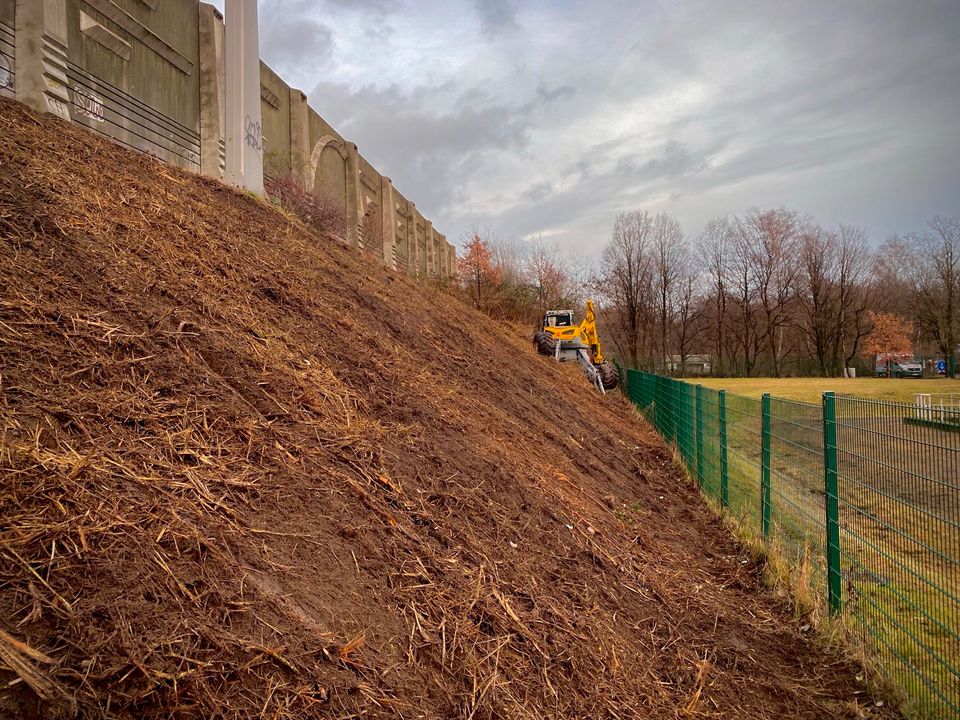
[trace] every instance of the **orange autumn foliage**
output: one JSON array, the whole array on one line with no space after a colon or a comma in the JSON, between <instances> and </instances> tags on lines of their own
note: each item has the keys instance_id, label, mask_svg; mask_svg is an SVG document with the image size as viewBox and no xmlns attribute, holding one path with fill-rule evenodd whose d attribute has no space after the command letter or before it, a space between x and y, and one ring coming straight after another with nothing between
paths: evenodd
<instances>
[{"instance_id":1,"label":"orange autumn foliage","mask_svg":"<svg viewBox=\"0 0 960 720\"><path fill-rule=\"evenodd\" d=\"M873 329L867 337L864 347L864 356L888 356L892 357L912 355L913 349L912 337L913 333L913 325L909 320L892 313L870 312L869 316L873 324Z\"/></svg>"}]
</instances>

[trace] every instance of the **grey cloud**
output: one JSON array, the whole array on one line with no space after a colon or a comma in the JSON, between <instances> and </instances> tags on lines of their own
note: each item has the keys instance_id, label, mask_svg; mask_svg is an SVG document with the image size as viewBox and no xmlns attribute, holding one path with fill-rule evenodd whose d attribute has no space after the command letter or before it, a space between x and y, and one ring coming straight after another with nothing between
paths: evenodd
<instances>
[{"instance_id":1,"label":"grey cloud","mask_svg":"<svg viewBox=\"0 0 960 720\"><path fill-rule=\"evenodd\" d=\"M542 103L547 104L551 103L556 100L568 97L573 97L576 93L576 88L570 85L563 85L550 89L541 81L537 87L536 93L537 97Z\"/></svg>"},{"instance_id":2,"label":"grey cloud","mask_svg":"<svg viewBox=\"0 0 960 720\"><path fill-rule=\"evenodd\" d=\"M508 0L459 0L462 24L438 31L434 4L405 3L400 14L395 0L328 0L321 13L310 0L261 0L265 59L273 65L275 53L288 65L326 66L311 103L452 238L475 220L512 237L543 231L589 255L598 251L618 210L656 203L655 210L673 211L693 234L705 212L739 212L753 204L786 205L830 218L904 231L922 211L957 212L947 201L960 196L960 140L953 119L960 115L960 4L954 0L873 0L869 3L769 3L762 0L599 0L594 3L538 3L523 6L523 15ZM378 58L411 53L410 37L422 38L431 55L420 62L429 73L379 65L364 75L364 59L376 41ZM336 53L308 28L274 33L285 17L266 8L286 8L326 29L344 21L362 32L335 33ZM539 25L529 40L516 30L535 17ZM490 39L506 38L502 53L490 56ZM338 81L338 60L355 84ZM498 208L483 214L472 208Z\"/></svg>"},{"instance_id":3,"label":"grey cloud","mask_svg":"<svg viewBox=\"0 0 960 720\"><path fill-rule=\"evenodd\" d=\"M653 179L672 180L689 173L704 169L709 164L709 157L696 156L683 144L674 140L669 140L656 156L645 159L636 156L622 157L618 160L616 167L616 173L628 180L636 181Z\"/></svg>"},{"instance_id":4,"label":"grey cloud","mask_svg":"<svg viewBox=\"0 0 960 720\"><path fill-rule=\"evenodd\" d=\"M397 0L327 0L327 5L337 8L342 8L353 12L366 13L372 12L384 14L388 14L398 11L402 4Z\"/></svg>"},{"instance_id":5,"label":"grey cloud","mask_svg":"<svg viewBox=\"0 0 960 720\"><path fill-rule=\"evenodd\" d=\"M489 37L496 37L502 34L520 29L516 20L516 10L511 0L475 0L475 7L481 23L481 28L484 34Z\"/></svg>"},{"instance_id":6,"label":"grey cloud","mask_svg":"<svg viewBox=\"0 0 960 720\"><path fill-rule=\"evenodd\" d=\"M314 19L293 15L274 20L264 24L260 34L261 54L277 71L301 69L305 64L313 68L320 68L330 60L334 49L334 34L330 27Z\"/></svg>"},{"instance_id":7,"label":"grey cloud","mask_svg":"<svg viewBox=\"0 0 960 720\"><path fill-rule=\"evenodd\" d=\"M382 172L390 176L401 193L417 202L418 207L428 214L439 213L464 200L464 186L499 153L514 153L522 151L528 141L530 105L511 107L480 102L483 94L470 90L451 112L439 114L430 112L422 99L429 95L430 89L418 88L405 92L394 86L384 89L366 87L353 90L337 83L319 83L310 94L311 103L346 137L357 143L361 153Z\"/></svg>"},{"instance_id":8,"label":"grey cloud","mask_svg":"<svg viewBox=\"0 0 960 720\"><path fill-rule=\"evenodd\" d=\"M539 202L549 197L553 192L554 187L552 182L544 181L535 184L522 192L521 197L532 202Z\"/></svg>"},{"instance_id":9,"label":"grey cloud","mask_svg":"<svg viewBox=\"0 0 960 720\"><path fill-rule=\"evenodd\" d=\"M387 43L393 38L395 31L392 25L379 18L371 22L365 27L365 34L372 40L378 43Z\"/></svg>"},{"instance_id":10,"label":"grey cloud","mask_svg":"<svg viewBox=\"0 0 960 720\"><path fill-rule=\"evenodd\" d=\"M703 187L718 187L748 178L759 178L765 175L796 173L818 169L825 169L854 160L859 161L869 154L880 150L889 139L881 135L857 132L848 132L831 136L818 136L802 138L784 138L745 150L718 167L703 175L699 184Z\"/></svg>"}]
</instances>

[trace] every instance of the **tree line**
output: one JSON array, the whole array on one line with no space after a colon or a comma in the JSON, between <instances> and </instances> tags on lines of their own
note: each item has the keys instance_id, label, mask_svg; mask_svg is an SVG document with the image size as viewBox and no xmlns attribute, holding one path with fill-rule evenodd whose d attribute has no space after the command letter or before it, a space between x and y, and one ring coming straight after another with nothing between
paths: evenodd
<instances>
[{"instance_id":1,"label":"tree line","mask_svg":"<svg viewBox=\"0 0 960 720\"><path fill-rule=\"evenodd\" d=\"M919 354L947 358L956 352L960 335L960 218L936 216L920 232L891 237L874 249L862 227L847 225L827 229L814 219L784 208L751 209L742 215L712 219L697 237L686 237L679 222L667 214L637 210L620 213L596 266L566 260L540 237L531 242L509 243L475 229L465 238L460 260L460 292L475 306L495 316L523 322L537 322L546 309L579 309L588 294L599 301L604 340L623 365L682 375L693 355L705 360L711 374L737 376L838 375L851 366L870 373L875 355Z\"/></svg>"}]
</instances>

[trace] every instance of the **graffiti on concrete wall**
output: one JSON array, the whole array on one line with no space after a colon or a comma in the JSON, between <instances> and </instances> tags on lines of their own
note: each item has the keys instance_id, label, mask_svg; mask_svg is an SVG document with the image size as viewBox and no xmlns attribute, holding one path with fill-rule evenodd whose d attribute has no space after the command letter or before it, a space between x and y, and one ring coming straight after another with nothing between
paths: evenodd
<instances>
[{"instance_id":1,"label":"graffiti on concrete wall","mask_svg":"<svg viewBox=\"0 0 960 720\"><path fill-rule=\"evenodd\" d=\"M262 127L260 122L254 122L248 114L245 119L245 141L247 145L256 149L259 154L262 150Z\"/></svg>"},{"instance_id":2,"label":"graffiti on concrete wall","mask_svg":"<svg viewBox=\"0 0 960 720\"><path fill-rule=\"evenodd\" d=\"M0 90L8 90L13 89L13 74L10 62L6 55L0 53Z\"/></svg>"},{"instance_id":3,"label":"graffiti on concrete wall","mask_svg":"<svg viewBox=\"0 0 960 720\"><path fill-rule=\"evenodd\" d=\"M71 90L73 94L73 101L76 108L76 114L81 117L100 123L105 123L105 113L103 101L99 96L94 93L75 86L71 86Z\"/></svg>"},{"instance_id":4,"label":"graffiti on concrete wall","mask_svg":"<svg viewBox=\"0 0 960 720\"><path fill-rule=\"evenodd\" d=\"M61 100L48 92L44 94L47 105L50 112L67 121L71 119L67 105Z\"/></svg>"}]
</instances>

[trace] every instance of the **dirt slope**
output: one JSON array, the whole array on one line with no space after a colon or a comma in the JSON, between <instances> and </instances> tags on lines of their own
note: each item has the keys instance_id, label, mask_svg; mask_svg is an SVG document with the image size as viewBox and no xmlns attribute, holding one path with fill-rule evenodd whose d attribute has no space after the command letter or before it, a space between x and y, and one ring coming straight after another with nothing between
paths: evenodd
<instances>
[{"instance_id":1,"label":"dirt slope","mask_svg":"<svg viewBox=\"0 0 960 720\"><path fill-rule=\"evenodd\" d=\"M0 599L0 717L169 718L493 718L850 717L878 715L848 666L818 650L757 586L756 573L672 466L668 453L617 394L601 399L572 367L559 367L535 356L526 341L437 291L424 288L292 223L278 212L242 194L119 148L76 128L0 99Z\"/></svg>"}]
</instances>

